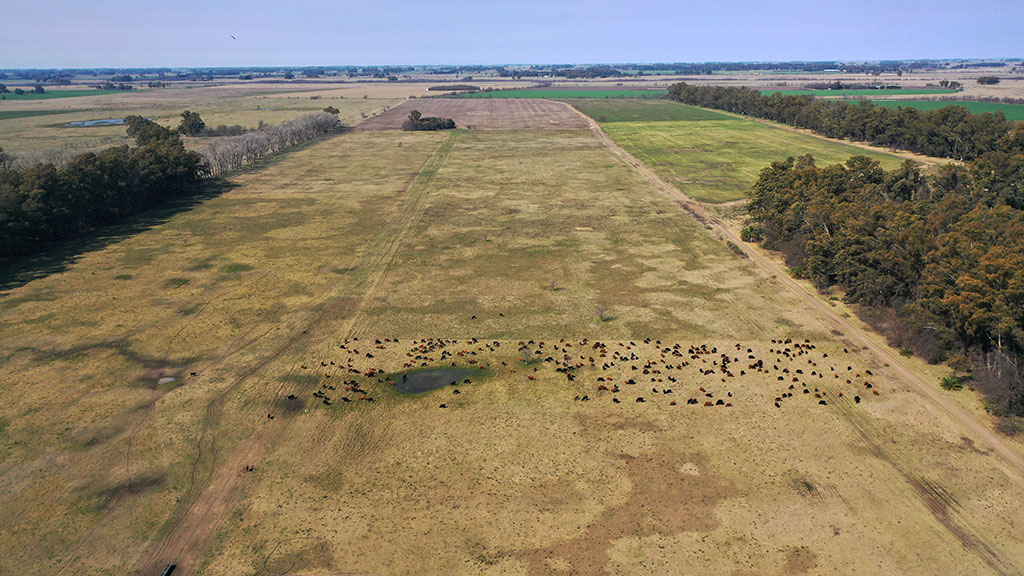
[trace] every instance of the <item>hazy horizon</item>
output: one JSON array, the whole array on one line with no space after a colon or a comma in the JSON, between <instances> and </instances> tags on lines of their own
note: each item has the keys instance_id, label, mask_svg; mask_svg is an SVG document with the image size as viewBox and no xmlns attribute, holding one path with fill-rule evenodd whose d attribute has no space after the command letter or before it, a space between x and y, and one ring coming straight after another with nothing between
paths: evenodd
<instances>
[{"instance_id":1,"label":"hazy horizon","mask_svg":"<svg viewBox=\"0 0 1024 576\"><path fill-rule=\"evenodd\" d=\"M556 3L531 0L483 5L467 0L439 1L428 6L409 0L388 0L371 4L317 0L282 8L265 0L231 1L208 6L196 0L168 3L101 0L80 6L53 0L8 5L0 29L0 68L179 68L265 66L479 65L506 63L580 63L838 61L1016 58L1021 52L1020 30L1024 27L1024 5L988 0L976 3L912 0L897 7L880 1L823 3L799 0L769 6L752 0L727 0L711 6L656 1L625 4L607 1Z\"/></svg>"}]
</instances>

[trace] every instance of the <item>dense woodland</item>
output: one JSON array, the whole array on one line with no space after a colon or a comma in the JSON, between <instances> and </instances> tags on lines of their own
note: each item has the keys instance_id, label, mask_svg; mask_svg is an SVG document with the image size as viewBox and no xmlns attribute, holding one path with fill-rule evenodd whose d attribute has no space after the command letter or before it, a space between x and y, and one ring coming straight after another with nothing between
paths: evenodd
<instances>
[{"instance_id":1,"label":"dense woodland","mask_svg":"<svg viewBox=\"0 0 1024 576\"><path fill-rule=\"evenodd\" d=\"M824 100L807 95L762 94L758 91L745 88L701 86L678 83L669 87L669 98L683 103L766 119L815 131L829 137L850 139L937 157L970 160L1004 146L1007 136L1019 123L1006 120L1001 113L972 114L963 106L950 106L924 112L913 108L888 108L876 106L870 102L850 103L832 100ZM1016 149L1024 148L1024 132L1018 131Z\"/></svg>"},{"instance_id":2,"label":"dense woodland","mask_svg":"<svg viewBox=\"0 0 1024 576\"><path fill-rule=\"evenodd\" d=\"M199 153L185 150L180 133L205 131L198 114L185 112L179 131L173 131L140 116L127 116L127 135L135 139L135 147L124 146L80 154L63 166L43 163L21 168L15 166L14 158L0 150L0 259L10 259L35 253L47 244L77 237L98 227L114 223L130 215L155 206L167 200L192 194L205 176L233 170L271 154L341 128L338 116L325 112L319 112L241 135L216 138Z\"/></svg>"},{"instance_id":3,"label":"dense woodland","mask_svg":"<svg viewBox=\"0 0 1024 576\"><path fill-rule=\"evenodd\" d=\"M818 168L810 156L776 162L762 171L747 208L754 223L744 230L744 240L763 240L765 246L782 251L795 275L812 279L821 290L839 285L849 300L858 304L864 318L885 332L896 346L916 352L932 362L949 361L957 370L972 372L976 386L986 394L995 413L1024 415L1024 173L1024 155L1018 150L991 152L964 166L948 164L926 178L912 161L888 173L867 156L852 157L846 164Z\"/></svg>"},{"instance_id":4,"label":"dense woodland","mask_svg":"<svg viewBox=\"0 0 1024 576\"><path fill-rule=\"evenodd\" d=\"M141 118L129 127L129 134L136 137L137 147L122 146L110 148L99 153L88 152L78 156L61 168L45 163L19 169L0 161L0 259L35 253L43 246L58 240L72 238L97 227L113 223L129 215L154 206L168 199L192 193L207 169L199 153L186 151L177 134L150 121Z\"/></svg>"},{"instance_id":5,"label":"dense woodland","mask_svg":"<svg viewBox=\"0 0 1024 576\"><path fill-rule=\"evenodd\" d=\"M795 276L811 278L822 291L838 285L866 320L881 329L898 346L934 362L948 361L956 369L970 373L976 386L987 395L993 413L1024 415L1024 124L1005 120L1001 114L972 114L959 105L926 112L908 108L895 110L801 96L766 95L744 88L698 87L681 83L670 86L670 98L685 103L729 111L811 129L830 137L840 137L966 161L941 167L926 177L912 161L888 173L869 157L855 156L845 164L818 168L810 156L773 163L761 172L748 207L753 224L743 230L744 241L762 241L766 247L782 251Z\"/></svg>"}]
</instances>

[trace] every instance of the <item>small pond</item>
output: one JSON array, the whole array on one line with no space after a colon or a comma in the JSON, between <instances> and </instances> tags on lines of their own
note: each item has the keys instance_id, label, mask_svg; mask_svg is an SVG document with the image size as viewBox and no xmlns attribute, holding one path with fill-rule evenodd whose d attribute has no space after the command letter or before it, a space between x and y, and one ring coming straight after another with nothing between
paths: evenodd
<instances>
[{"instance_id":1,"label":"small pond","mask_svg":"<svg viewBox=\"0 0 1024 576\"><path fill-rule=\"evenodd\" d=\"M454 383L460 383L466 379L479 375L479 371L467 369L439 368L418 371L394 376L395 388L401 392L409 394L415 394L435 390Z\"/></svg>"},{"instance_id":2,"label":"small pond","mask_svg":"<svg viewBox=\"0 0 1024 576\"><path fill-rule=\"evenodd\" d=\"M64 125L66 127L84 127L107 126L116 126L125 124L125 118L112 118L110 119L100 119L81 121L71 122Z\"/></svg>"}]
</instances>

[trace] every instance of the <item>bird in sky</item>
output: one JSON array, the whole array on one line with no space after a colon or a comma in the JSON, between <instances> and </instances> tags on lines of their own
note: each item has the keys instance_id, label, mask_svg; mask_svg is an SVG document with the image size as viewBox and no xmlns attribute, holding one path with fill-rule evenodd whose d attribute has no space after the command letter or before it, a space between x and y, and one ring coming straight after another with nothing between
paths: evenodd
<instances>
[{"instance_id":1,"label":"bird in sky","mask_svg":"<svg viewBox=\"0 0 1024 576\"><path fill-rule=\"evenodd\" d=\"M235 36L231 35L230 37L234 40L236 39Z\"/></svg>"}]
</instances>

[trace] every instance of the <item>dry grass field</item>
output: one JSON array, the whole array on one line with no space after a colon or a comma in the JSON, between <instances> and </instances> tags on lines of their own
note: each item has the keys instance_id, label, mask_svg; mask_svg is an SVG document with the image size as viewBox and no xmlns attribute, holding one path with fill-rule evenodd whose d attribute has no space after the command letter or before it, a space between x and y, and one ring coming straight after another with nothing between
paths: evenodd
<instances>
[{"instance_id":1,"label":"dry grass field","mask_svg":"<svg viewBox=\"0 0 1024 576\"><path fill-rule=\"evenodd\" d=\"M562 104L541 100L505 100L449 99L439 98L409 100L359 124L355 130L364 131L397 130L412 110L418 110L426 117L440 117L453 119L458 127L473 129L496 130L550 129L557 130L587 128L586 122Z\"/></svg>"},{"instance_id":2,"label":"dry grass field","mask_svg":"<svg viewBox=\"0 0 1024 576\"><path fill-rule=\"evenodd\" d=\"M530 130L460 130L445 134L368 131L328 139L233 176L225 189L190 206L171 206L93 239L73 257L53 258L4 273L0 323L0 550L0 574L156 574L171 560L187 575L480 574L1019 574L1024 566L1024 478L974 435L770 274L735 253L589 130L537 130L569 119L553 107L476 120L478 127L525 126ZM453 364L477 371L469 381L418 395L402 395L391 386L404 370ZM956 400L981 419L980 402L964 393ZM474 105L511 105L517 101L459 101Z\"/></svg>"},{"instance_id":3,"label":"dry grass field","mask_svg":"<svg viewBox=\"0 0 1024 576\"><path fill-rule=\"evenodd\" d=\"M332 106L340 110L340 118L344 124L351 125L411 95L424 93L424 84L369 83L344 85L336 84L300 84L294 85L242 83L216 86L176 86L160 89L148 89L46 100L0 101L0 146L9 152L42 153L58 149L74 151L124 144L124 126L68 127L70 122L117 118L131 114L144 116L168 127L177 127L182 110L198 112L209 127L237 124L252 129L260 123L275 124ZM188 145L199 148L204 142L194 138Z\"/></svg>"}]
</instances>

